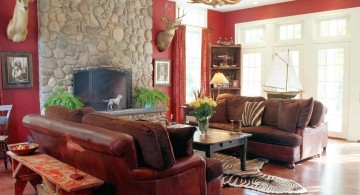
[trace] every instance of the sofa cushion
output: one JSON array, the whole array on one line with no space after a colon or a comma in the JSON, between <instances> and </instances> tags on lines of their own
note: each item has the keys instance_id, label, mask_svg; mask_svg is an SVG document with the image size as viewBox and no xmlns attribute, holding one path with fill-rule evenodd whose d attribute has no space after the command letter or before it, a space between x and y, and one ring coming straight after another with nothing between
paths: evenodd
<instances>
[{"instance_id":1,"label":"sofa cushion","mask_svg":"<svg viewBox=\"0 0 360 195\"><path fill-rule=\"evenodd\" d=\"M242 125L245 126L259 126L261 123L261 121L265 105L265 102L263 101L259 102L246 102L242 116Z\"/></svg>"},{"instance_id":2,"label":"sofa cushion","mask_svg":"<svg viewBox=\"0 0 360 195\"><path fill-rule=\"evenodd\" d=\"M216 101L217 105L214 109L215 112L209 120L211 122L222 122L226 123L227 121L226 115L227 113L227 104L226 99L222 99L224 100L218 100Z\"/></svg>"},{"instance_id":3,"label":"sofa cushion","mask_svg":"<svg viewBox=\"0 0 360 195\"><path fill-rule=\"evenodd\" d=\"M300 146L302 142L302 137L299 135L294 133L290 133L279 129L275 127L265 126L258 126L254 127L246 127L242 128L242 132L246 133L250 133L253 135L247 139L249 139L249 141L253 141L266 143L280 145L288 146L293 147ZM273 151L276 152L282 152L280 151Z\"/></svg>"},{"instance_id":4,"label":"sofa cushion","mask_svg":"<svg viewBox=\"0 0 360 195\"><path fill-rule=\"evenodd\" d=\"M179 124L177 125L168 126L167 129L171 143L175 157L176 158L178 158L193 155L193 136L197 128L193 126Z\"/></svg>"},{"instance_id":5,"label":"sofa cushion","mask_svg":"<svg viewBox=\"0 0 360 195\"><path fill-rule=\"evenodd\" d=\"M93 108L94 107L87 106L80 108L81 112L82 110L84 114L84 116L90 113L95 112L97 111Z\"/></svg>"},{"instance_id":6,"label":"sofa cushion","mask_svg":"<svg viewBox=\"0 0 360 195\"><path fill-rule=\"evenodd\" d=\"M300 102L292 103L284 101L280 101L280 103L278 115L278 128L291 133L295 133L295 132L297 125L297 121L299 114L300 106Z\"/></svg>"},{"instance_id":7,"label":"sofa cushion","mask_svg":"<svg viewBox=\"0 0 360 195\"><path fill-rule=\"evenodd\" d=\"M277 127L278 125L278 117L280 101L279 99L269 99L265 101L265 107L262 119L262 124L268 126Z\"/></svg>"},{"instance_id":8,"label":"sofa cushion","mask_svg":"<svg viewBox=\"0 0 360 195\"><path fill-rule=\"evenodd\" d=\"M241 120L245 105L246 102L257 102L264 101L264 98L262 97L252 97L238 96L234 96L234 97L227 99L227 119L230 120Z\"/></svg>"},{"instance_id":9,"label":"sofa cushion","mask_svg":"<svg viewBox=\"0 0 360 195\"><path fill-rule=\"evenodd\" d=\"M326 107L320 102L316 100L315 99L314 104L313 110L308 126L314 127L315 128L321 125L324 121L325 116L326 112Z\"/></svg>"},{"instance_id":10,"label":"sofa cushion","mask_svg":"<svg viewBox=\"0 0 360 195\"><path fill-rule=\"evenodd\" d=\"M206 163L206 181L209 182L220 177L223 174L223 170L222 163L218 160L211 158L204 158Z\"/></svg>"},{"instance_id":11,"label":"sofa cushion","mask_svg":"<svg viewBox=\"0 0 360 195\"><path fill-rule=\"evenodd\" d=\"M312 97L308 99L292 100L284 100L286 101L294 103L295 102L299 102L300 104L300 109L297 124L297 128L299 128L303 129L307 126L309 122L313 111L314 101Z\"/></svg>"},{"instance_id":12,"label":"sofa cushion","mask_svg":"<svg viewBox=\"0 0 360 195\"><path fill-rule=\"evenodd\" d=\"M113 116L103 113L94 112L84 116L82 122L88 124L124 133L131 135L134 139L135 144L137 148L137 154L139 161L140 166L148 166L158 170L163 170L167 169L171 167L175 164L175 160L170 141L167 131L161 124L152 122L144 121L131 121L127 120L119 119Z\"/></svg>"},{"instance_id":13,"label":"sofa cushion","mask_svg":"<svg viewBox=\"0 0 360 195\"><path fill-rule=\"evenodd\" d=\"M300 104L300 109L297 124L297 128L301 128L301 129L305 128L308 124L310 120L313 110L314 102L312 96L311 98L303 100L299 100Z\"/></svg>"},{"instance_id":14,"label":"sofa cushion","mask_svg":"<svg viewBox=\"0 0 360 195\"><path fill-rule=\"evenodd\" d=\"M84 112L80 109L78 109L72 110L64 106L56 105L54 106L49 106L45 111L45 116L53 118L57 118L62 119L68 121L81 123L82 119L83 115L84 117Z\"/></svg>"}]
</instances>

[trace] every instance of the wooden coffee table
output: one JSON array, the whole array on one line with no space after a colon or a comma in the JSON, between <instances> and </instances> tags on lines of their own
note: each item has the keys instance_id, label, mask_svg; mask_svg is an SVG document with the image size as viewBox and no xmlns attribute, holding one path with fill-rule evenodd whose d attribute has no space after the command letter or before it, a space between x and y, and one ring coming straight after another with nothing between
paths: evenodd
<instances>
[{"instance_id":1,"label":"wooden coffee table","mask_svg":"<svg viewBox=\"0 0 360 195\"><path fill-rule=\"evenodd\" d=\"M240 146L240 152L239 150L241 165L241 170L246 171L246 161L247 141L248 137L253 135L246 133L240 133L232 135L230 131L223 130L210 128L206 135L201 135L200 131L195 131L194 137L193 148L197 150L204 151L207 157L211 158L214 152L234 147Z\"/></svg>"}]
</instances>

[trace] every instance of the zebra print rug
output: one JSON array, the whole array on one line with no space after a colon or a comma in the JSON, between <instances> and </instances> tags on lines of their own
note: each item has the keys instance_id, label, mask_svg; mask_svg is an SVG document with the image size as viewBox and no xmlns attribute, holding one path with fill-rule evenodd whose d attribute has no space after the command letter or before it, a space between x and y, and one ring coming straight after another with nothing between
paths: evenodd
<instances>
[{"instance_id":1,"label":"zebra print rug","mask_svg":"<svg viewBox=\"0 0 360 195\"><path fill-rule=\"evenodd\" d=\"M240 166L240 162L239 158L222 154L215 153L214 157L222 162L224 170L224 174L222 177L222 183L224 188L229 186L234 187L241 187L250 189L265 193L276 194L281 194L285 193L289 194L296 194L307 193L306 189L296 182L292 180L270 175L265 174L260 171L264 164L269 161L265 159L256 159L248 161L246 165L247 171L241 171Z\"/></svg>"}]
</instances>

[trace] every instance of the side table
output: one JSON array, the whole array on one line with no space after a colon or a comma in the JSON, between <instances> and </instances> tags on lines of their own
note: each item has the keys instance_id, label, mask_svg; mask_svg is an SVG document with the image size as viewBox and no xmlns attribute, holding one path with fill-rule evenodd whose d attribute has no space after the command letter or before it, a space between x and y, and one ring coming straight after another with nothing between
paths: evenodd
<instances>
[{"instance_id":1,"label":"side table","mask_svg":"<svg viewBox=\"0 0 360 195\"><path fill-rule=\"evenodd\" d=\"M49 194L74 195L72 194L80 195L78 194L84 195L82 194L90 195L92 188L102 185L104 182L101 180L77 169L78 174L82 175L83 179L79 180L75 180L69 177L74 173L74 167L66 164L54 158L42 153L36 153L32 155L25 156L21 156L17 155L10 151L6 152L12 159L13 177L14 179L15 195L22 194L28 180L35 188L36 184L41 183L41 178L48 191ZM52 189L52 184L55 185L55 189Z\"/></svg>"}]
</instances>

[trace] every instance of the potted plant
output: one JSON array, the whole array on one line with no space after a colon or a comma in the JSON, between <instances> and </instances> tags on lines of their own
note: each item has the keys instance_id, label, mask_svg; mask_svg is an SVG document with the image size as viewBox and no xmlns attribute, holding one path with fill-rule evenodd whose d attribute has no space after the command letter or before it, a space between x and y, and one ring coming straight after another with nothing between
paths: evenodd
<instances>
[{"instance_id":1,"label":"potted plant","mask_svg":"<svg viewBox=\"0 0 360 195\"><path fill-rule=\"evenodd\" d=\"M84 106L84 105L79 98L59 88L57 88L48 99L44 104L44 107L45 109L50 106L55 105L59 105L64 106L70 109L78 109Z\"/></svg>"},{"instance_id":2,"label":"potted plant","mask_svg":"<svg viewBox=\"0 0 360 195\"><path fill-rule=\"evenodd\" d=\"M145 108L154 108L156 107L158 103L162 103L167 106L169 103L169 98L168 94L165 93L156 89L148 89L144 87L140 87L135 89L135 96L133 97L135 105L137 103L141 105L139 106L145 106Z\"/></svg>"}]
</instances>

